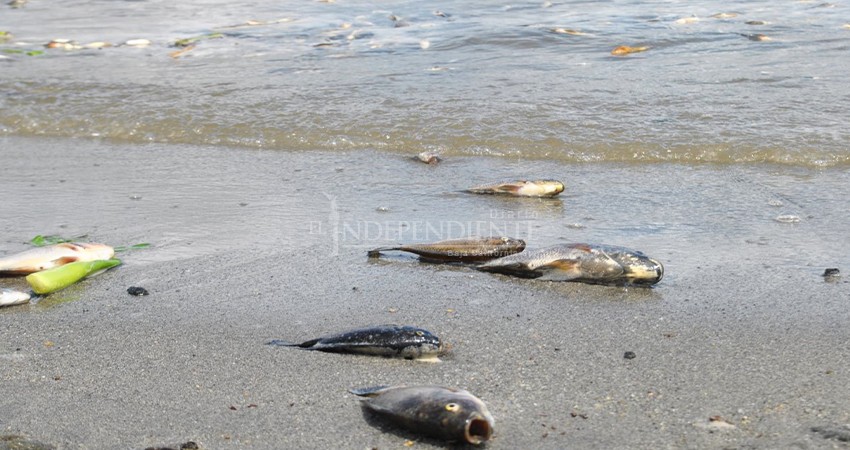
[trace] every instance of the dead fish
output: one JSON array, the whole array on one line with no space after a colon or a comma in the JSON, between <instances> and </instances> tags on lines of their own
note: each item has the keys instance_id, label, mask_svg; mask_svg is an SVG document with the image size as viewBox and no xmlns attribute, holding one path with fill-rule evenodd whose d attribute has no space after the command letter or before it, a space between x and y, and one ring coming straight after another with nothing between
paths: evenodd
<instances>
[{"instance_id":1,"label":"dead fish","mask_svg":"<svg viewBox=\"0 0 850 450\"><path fill-rule=\"evenodd\" d=\"M623 45L625 46L619 46L612 50L611 54L615 56L622 56L634 53L647 51L650 47L645 46L637 47L632 47Z\"/></svg>"},{"instance_id":2,"label":"dead fish","mask_svg":"<svg viewBox=\"0 0 850 450\"><path fill-rule=\"evenodd\" d=\"M439 155L439 154L435 152L423 151L417 155L412 159L414 159L427 164L436 164L443 160Z\"/></svg>"},{"instance_id":3,"label":"dead fish","mask_svg":"<svg viewBox=\"0 0 850 450\"><path fill-rule=\"evenodd\" d=\"M437 357L441 349L441 342L439 338L426 330L409 326L385 325L352 330L337 334L330 335L306 341L299 344L278 340L272 340L266 345L297 347L308 350L313 350L336 353L349 353L436 361L440 361Z\"/></svg>"},{"instance_id":4,"label":"dead fish","mask_svg":"<svg viewBox=\"0 0 850 450\"><path fill-rule=\"evenodd\" d=\"M773 39L768 36L763 34L744 34L742 33L741 35L753 41L762 42L770 41Z\"/></svg>"},{"instance_id":5,"label":"dead fish","mask_svg":"<svg viewBox=\"0 0 850 450\"><path fill-rule=\"evenodd\" d=\"M652 285L657 283L663 278L663 264L646 256L641 252L618 246L574 243L560 245L509 256L487 262L476 268L483 271L551 281L572 281L596 284L623 285Z\"/></svg>"},{"instance_id":6,"label":"dead fish","mask_svg":"<svg viewBox=\"0 0 850 450\"><path fill-rule=\"evenodd\" d=\"M403 251L417 254L426 259L442 261L473 262L485 261L510 255L523 251L526 244L523 240L506 237L471 237L469 238L453 239L424 244L415 244L392 247L381 247L368 252L369 257L379 257L382 251Z\"/></svg>"},{"instance_id":7,"label":"dead fish","mask_svg":"<svg viewBox=\"0 0 850 450\"><path fill-rule=\"evenodd\" d=\"M519 180L517 181L505 182L496 184L476 186L466 190L469 192L479 194L499 194L530 197L553 197L563 192L565 187L562 182L554 180L537 180L533 181L525 180Z\"/></svg>"},{"instance_id":8,"label":"dead fish","mask_svg":"<svg viewBox=\"0 0 850 450\"><path fill-rule=\"evenodd\" d=\"M9 306L21 304L28 302L32 296L28 293L19 291L12 289L4 288L0 288L0 306Z\"/></svg>"},{"instance_id":9,"label":"dead fish","mask_svg":"<svg viewBox=\"0 0 850 450\"><path fill-rule=\"evenodd\" d=\"M449 441L458 441L471 444L480 444L489 440L492 435L495 421L483 402L465 390L436 386L398 386L394 387L379 386L369 388L349 390L352 394L366 398L361 401L362 407L398 426L417 433Z\"/></svg>"},{"instance_id":10,"label":"dead fish","mask_svg":"<svg viewBox=\"0 0 850 450\"><path fill-rule=\"evenodd\" d=\"M12 255L0 258L0 275L24 275L60 266L71 262L84 261L104 260L111 259L114 254L114 249L107 245L96 243L61 243L53 245L36 248Z\"/></svg>"},{"instance_id":11,"label":"dead fish","mask_svg":"<svg viewBox=\"0 0 850 450\"><path fill-rule=\"evenodd\" d=\"M718 13L713 15L710 17L717 19L728 19L733 18L738 16L738 14L736 13Z\"/></svg>"}]
</instances>

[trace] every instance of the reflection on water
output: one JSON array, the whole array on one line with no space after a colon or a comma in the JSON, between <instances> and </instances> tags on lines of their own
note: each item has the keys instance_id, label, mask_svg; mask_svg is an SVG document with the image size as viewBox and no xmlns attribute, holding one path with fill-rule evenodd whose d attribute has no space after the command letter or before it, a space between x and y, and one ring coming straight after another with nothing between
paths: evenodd
<instances>
[{"instance_id":1,"label":"reflection on water","mask_svg":"<svg viewBox=\"0 0 850 450\"><path fill-rule=\"evenodd\" d=\"M850 6L838 3L827 9L815 3L754 1L736 4L733 12L725 2L682 3L656 2L527 2L507 6L477 1L409 2L255 2L248 6L219 0L172 3L154 2L31 2L19 9L3 8L0 29L14 35L1 44L0 133L109 138L135 142L161 142L299 150L380 150L410 154L436 149L447 155L518 156L569 161L771 162L815 166L848 164L848 88L844 78L850 66L846 54L850 32L844 27ZM107 48L45 49L42 44L61 37L82 45L105 41L116 45ZM610 52L617 46L649 47L647 51L619 57ZM214 34L223 38L197 40L192 47L174 47L177 40ZM152 41L145 47L118 45L136 37Z\"/></svg>"}]
</instances>

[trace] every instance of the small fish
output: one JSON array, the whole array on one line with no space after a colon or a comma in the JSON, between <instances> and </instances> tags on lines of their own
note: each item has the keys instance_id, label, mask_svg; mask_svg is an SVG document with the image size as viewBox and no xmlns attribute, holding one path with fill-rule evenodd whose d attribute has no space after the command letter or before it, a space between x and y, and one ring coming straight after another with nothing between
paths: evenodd
<instances>
[{"instance_id":1,"label":"small fish","mask_svg":"<svg viewBox=\"0 0 850 450\"><path fill-rule=\"evenodd\" d=\"M369 257L379 257L382 251L403 251L417 254L424 259L442 261L473 262L485 261L510 255L523 251L526 245L523 240L506 237L471 237L466 238L446 240L425 244L415 244L392 247L381 247L368 252Z\"/></svg>"},{"instance_id":2,"label":"small fish","mask_svg":"<svg viewBox=\"0 0 850 450\"><path fill-rule=\"evenodd\" d=\"M763 34L743 34L742 32L741 36L743 36L753 41L762 42L770 41L773 39L768 36Z\"/></svg>"},{"instance_id":3,"label":"small fish","mask_svg":"<svg viewBox=\"0 0 850 450\"><path fill-rule=\"evenodd\" d=\"M21 275L33 273L64 265L71 262L82 261L107 260L114 256L114 249L107 245L95 243L61 243L55 245L40 247L0 258L0 275Z\"/></svg>"},{"instance_id":4,"label":"small fish","mask_svg":"<svg viewBox=\"0 0 850 450\"><path fill-rule=\"evenodd\" d=\"M476 186L466 190L469 192L479 194L499 194L529 197L553 197L563 192L565 187L562 182L554 180L537 180L533 181L525 180L520 180L516 181L488 185Z\"/></svg>"},{"instance_id":5,"label":"small fish","mask_svg":"<svg viewBox=\"0 0 850 450\"><path fill-rule=\"evenodd\" d=\"M551 281L571 281L598 284L621 285L652 285L657 283L663 278L663 264L646 256L641 252L618 246L585 244L563 244L555 246L505 257L491 261L477 267L483 271Z\"/></svg>"},{"instance_id":6,"label":"small fish","mask_svg":"<svg viewBox=\"0 0 850 450\"><path fill-rule=\"evenodd\" d=\"M426 330L409 326L384 325L381 326L352 330L337 334L330 335L306 341L299 344L278 340L272 340L266 345L297 347L308 350L315 350L336 353L350 353L435 361L440 361L437 357L442 348L440 339Z\"/></svg>"},{"instance_id":7,"label":"small fish","mask_svg":"<svg viewBox=\"0 0 850 450\"><path fill-rule=\"evenodd\" d=\"M399 386L393 387L380 386L376 387L350 390L352 394L366 398L361 400L362 407L388 421L413 432L449 441L458 441L471 444L481 444L489 440L492 435L495 421L483 402L465 390L435 386Z\"/></svg>"},{"instance_id":8,"label":"small fish","mask_svg":"<svg viewBox=\"0 0 850 450\"><path fill-rule=\"evenodd\" d=\"M426 151L423 151L417 155L412 159L414 159L427 164L436 164L443 160L438 153Z\"/></svg>"},{"instance_id":9,"label":"small fish","mask_svg":"<svg viewBox=\"0 0 850 450\"><path fill-rule=\"evenodd\" d=\"M649 50L650 47L645 46L637 47L623 46L619 46L611 51L611 54L615 56L622 56L627 55L633 53L643 52Z\"/></svg>"},{"instance_id":10,"label":"small fish","mask_svg":"<svg viewBox=\"0 0 850 450\"><path fill-rule=\"evenodd\" d=\"M12 289L4 288L0 288L0 306L8 306L22 304L28 302L32 296L30 294Z\"/></svg>"}]
</instances>

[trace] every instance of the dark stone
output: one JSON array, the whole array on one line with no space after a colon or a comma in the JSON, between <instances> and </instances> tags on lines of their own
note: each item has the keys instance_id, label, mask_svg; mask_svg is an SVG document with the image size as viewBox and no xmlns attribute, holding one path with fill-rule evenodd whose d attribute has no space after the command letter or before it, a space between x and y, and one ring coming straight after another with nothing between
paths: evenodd
<instances>
[{"instance_id":1,"label":"dark stone","mask_svg":"<svg viewBox=\"0 0 850 450\"><path fill-rule=\"evenodd\" d=\"M838 268L826 268L823 274L824 277L829 277L836 276L840 275L840 272Z\"/></svg>"},{"instance_id":2,"label":"dark stone","mask_svg":"<svg viewBox=\"0 0 850 450\"><path fill-rule=\"evenodd\" d=\"M634 352L630 351L626 351L624 354L624 358L627 359L633 359L637 356L636 355Z\"/></svg>"},{"instance_id":3,"label":"dark stone","mask_svg":"<svg viewBox=\"0 0 850 450\"><path fill-rule=\"evenodd\" d=\"M127 289L128 294L135 296L145 296L149 295L149 293L145 288L141 287L132 286Z\"/></svg>"}]
</instances>

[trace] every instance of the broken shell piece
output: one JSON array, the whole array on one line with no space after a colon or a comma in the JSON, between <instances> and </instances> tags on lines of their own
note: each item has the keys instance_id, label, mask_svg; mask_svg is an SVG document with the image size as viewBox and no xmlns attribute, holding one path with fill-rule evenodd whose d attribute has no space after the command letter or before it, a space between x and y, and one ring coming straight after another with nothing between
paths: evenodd
<instances>
[{"instance_id":1,"label":"broken shell piece","mask_svg":"<svg viewBox=\"0 0 850 450\"><path fill-rule=\"evenodd\" d=\"M791 214L787 214L785 215L781 215L777 216L774 220L781 223L798 223L802 220L799 216Z\"/></svg>"},{"instance_id":2,"label":"broken shell piece","mask_svg":"<svg viewBox=\"0 0 850 450\"><path fill-rule=\"evenodd\" d=\"M75 42L69 39L54 39L44 45L47 48L57 48L66 50L70 50L83 48Z\"/></svg>"},{"instance_id":3,"label":"broken shell piece","mask_svg":"<svg viewBox=\"0 0 850 450\"><path fill-rule=\"evenodd\" d=\"M439 163L442 159L437 152L433 152L425 151L418 154L414 159L427 164L435 164Z\"/></svg>"},{"instance_id":4,"label":"broken shell piece","mask_svg":"<svg viewBox=\"0 0 850 450\"><path fill-rule=\"evenodd\" d=\"M558 27L560 28L554 28L550 30L552 32L558 34L564 34L578 36L586 36L589 34L578 30L567 28L562 28Z\"/></svg>"},{"instance_id":5,"label":"broken shell piece","mask_svg":"<svg viewBox=\"0 0 850 450\"><path fill-rule=\"evenodd\" d=\"M675 23L680 24L690 24L699 22L700 18L693 16L689 17L684 17L676 20Z\"/></svg>"},{"instance_id":6,"label":"broken shell piece","mask_svg":"<svg viewBox=\"0 0 850 450\"><path fill-rule=\"evenodd\" d=\"M717 19L728 19L733 18L738 16L738 14L736 13L718 13L713 15L710 17Z\"/></svg>"},{"instance_id":7,"label":"broken shell piece","mask_svg":"<svg viewBox=\"0 0 850 450\"><path fill-rule=\"evenodd\" d=\"M113 46L112 45L111 43L98 41L99 42L92 42L84 45L83 47L90 49L99 49L109 47Z\"/></svg>"},{"instance_id":8,"label":"broken shell piece","mask_svg":"<svg viewBox=\"0 0 850 450\"><path fill-rule=\"evenodd\" d=\"M147 46L151 44L151 41L147 39L132 39L127 41L122 44L126 46L139 47L143 47Z\"/></svg>"},{"instance_id":9,"label":"broken shell piece","mask_svg":"<svg viewBox=\"0 0 850 450\"><path fill-rule=\"evenodd\" d=\"M615 56L620 56L627 55L632 53L643 52L651 48L646 46L638 47L623 46L619 46L611 51L611 54Z\"/></svg>"}]
</instances>

